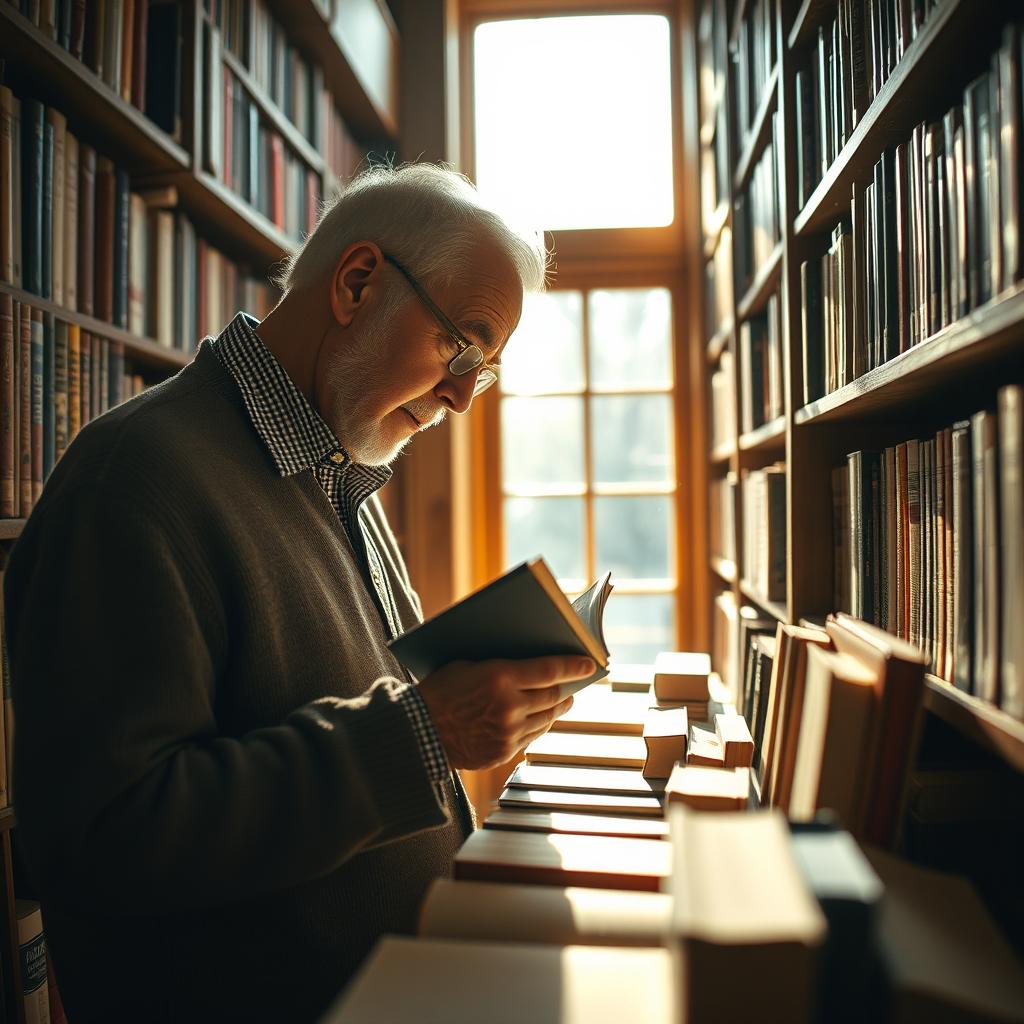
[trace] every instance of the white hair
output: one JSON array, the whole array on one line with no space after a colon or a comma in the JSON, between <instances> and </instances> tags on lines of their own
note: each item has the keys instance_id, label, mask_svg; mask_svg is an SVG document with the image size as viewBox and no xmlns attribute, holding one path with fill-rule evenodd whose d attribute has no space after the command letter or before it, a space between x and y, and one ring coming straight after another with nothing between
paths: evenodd
<instances>
[{"instance_id":1,"label":"white hair","mask_svg":"<svg viewBox=\"0 0 1024 1024\"><path fill-rule=\"evenodd\" d=\"M433 283L446 286L472 268L474 250L482 241L495 244L514 266L526 293L544 290L548 259L541 232L517 232L496 212L483 203L474 185L463 175L444 164L412 163L399 166L373 166L357 175L338 196L326 204L316 228L297 251L285 260L275 279L283 291L312 284L332 270L342 251L355 241L373 241L427 285Z\"/></svg>"}]
</instances>

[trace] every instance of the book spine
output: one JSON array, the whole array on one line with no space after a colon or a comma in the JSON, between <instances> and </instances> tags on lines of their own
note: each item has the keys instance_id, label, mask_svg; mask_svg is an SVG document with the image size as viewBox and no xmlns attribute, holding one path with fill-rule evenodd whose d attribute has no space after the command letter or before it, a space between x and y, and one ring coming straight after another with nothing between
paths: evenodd
<instances>
[{"instance_id":1,"label":"book spine","mask_svg":"<svg viewBox=\"0 0 1024 1024\"><path fill-rule=\"evenodd\" d=\"M113 322L114 309L115 237L115 172L112 162L105 157L98 157L96 163L95 196L95 229L94 316L108 323Z\"/></svg>"},{"instance_id":2,"label":"book spine","mask_svg":"<svg viewBox=\"0 0 1024 1024\"><path fill-rule=\"evenodd\" d=\"M44 483L53 468L56 458L56 350L55 323L53 314L44 311L43 318L43 396L42 403L43 425L43 477Z\"/></svg>"},{"instance_id":3,"label":"book spine","mask_svg":"<svg viewBox=\"0 0 1024 1024\"><path fill-rule=\"evenodd\" d=\"M40 228L39 255L41 274L39 294L45 298L51 298L53 291L53 197L54 175L54 127L48 120L44 120L43 133L43 158L41 192L42 212Z\"/></svg>"},{"instance_id":4,"label":"book spine","mask_svg":"<svg viewBox=\"0 0 1024 1024\"><path fill-rule=\"evenodd\" d=\"M20 978L20 1007L27 1024L49 1024L49 1007L47 983L47 956L39 905L33 901L17 900L18 961Z\"/></svg>"},{"instance_id":5,"label":"book spine","mask_svg":"<svg viewBox=\"0 0 1024 1024\"><path fill-rule=\"evenodd\" d=\"M43 314L41 310L32 309L32 405L31 409L32 423L32 485L33 505L38 502L41 495L44 477L45 450L44 437L45 356L45 347Z\"/></svg>"},{"instance_id":6,"label":"book spine","mask_svg":"<svg viewBox=\"0 0 1024 1024\"><path fill-rule=\"evenodd\" d=\"M112 247L113 251L112 278L111 284L112 298L112 323L125 329L128 325L129 282L129 180L127 172L119 168L114 170Z\"/></svg>"},{"instance_id":7,"label":"book spine","mask_svg":"<svg viewBox=\"0 0 1024 1024\"><path fill-rule=\"evenodd\" d=\"M79 432L82 426L81 417L81 331L79 325L71 323L68 327L68 396L67 400L68 418L68 428L67 432L68 444L72 442Z\"/></svg>"},{"instance_id":8,"label":"book spine","mask_svg":"<svg viewBox=\"0 0 1024 1024\"><path fill-rule=\"evenodd\" d=\"M20 514L27 518L33 506L32 427L32 310L27 304L21 304L19 327L19 363L18 384L19 394L18 405L19 419L18 432L19 488Z\"/></svg>"},{"instance_id":9,"label":"book spine","mask_svg":"<svg viewBox=\"0 0 1024 1024\"><path fill-rule=\"evenodd\" d=\"M13 174L15 159L20 160L20 153L14 149L14 125L13 94L7 86L0 85L0 280L15 284L14 234L14 219L15 215ZM18 208L18 217L22 213Z\"/></svg>"},{"instance_id":10,"label":"book spine","mask_svg":"<svg viewBox=\"0 0 1024 1024\"><path fill-rule=\"evenodd\" d=\"M82 428L92 420L92 375L91 371L92 361L92 337L87 331L81 331L81 350L80 391L81 395L80 418Z\"/></svg>"},{"instance_id":11,"label":"book spine","mask_svg":"<svg viewBox=\"0 0 1024 1024\"><path fill-rule=\"evenodd\" d=\"M64 116L51 108L47 108L45 116L53 138L53 146L50 189L51 197L50 257L49 261L51 277L51 296L57 305L65 305L64 274L64 249L66 158L66 120Z\"/></svg>"},{"instance_id":12,"label":"book spine","mask_svg":"<svg viewBox=\"0 0 1024 1024\"><path fill-rule=\"evenodd\" d=\"M59 258L63 258L63 300L65 308L71 311L76 311L78 307L78 292L77 288L78 268L78 226L79 220L78 199L79 177L79 145L77 139L67 131L65 138L64 228L61 248L54 248Z\"/></svg>"},{"instance_id":13,"label":"book spine","mask_svg":"<svg viewBox=\"0 0 1024 1024\"><path fill-rule=\"evenodd\" d=\"M1001 709L1020 720L1024 720L1024 632L1020 625L1020 610L1024 605L1024 484L1024 386L1009 384L998 391L998 438L1000 515L1001 589L999 605L1001 617L1000 639L1001 643L1000 661Z\"/></svg>"},{"instance_id":14,"label":"book spine","mask_svg":"<svg viewBox=\"0 0 1024 1024\"><path fill-rule=\"evenodd\" d=\"M43 285L43 255L42 250L43 228L44 124L44 110L42 104L32 99L25 99L22 104L21 115L22 171L21 175L22 193L21 225L22 229L22 278L24 289L41 296Z\"/></svg>"},{"instance_id":15,"label":"book spine","mask_svg":"<svg viewBox=\"0 0 1024 1024\"><path fill-rule=\"evenodd\" d=\"M78 278L77 283L78 309L88 315L94 315L94 249L95 245L96 157L95 150L85 144L79 144L79 178L78 201L79 214L78 235Z\"/></svg>"},{"instance_id":16,"label":"book spine","mask_svg":"<svg viewBox=\"0 0 1024 1024\"><path fill-rule=\"evenodd\" d=\"M107 342L109 354L108 359L108 394L109 408L113 408L120 404L128 397L124 390L124 347L122 342L118 341Z\"/></svg>"},{"instance_id":17,"label":"book spine","mask_svg":"<svg viewBox=\"0 0 1024 1024\"><path fill-rule=\"evenodd\" d=\"M105 411L102 404L102 390L101 379L103 375L102 354L102 345L100 337L92 333L91 338L91 379L92 383L91 392L91 419L98 417Z\"/></svg>"},{"instance_id":18,"label":"book spine","mask_svg":"<svg viewBox=\"0 0 1024 1024\"><path fill-rule=\"evenodd\" d=\"M137 108L145 113L145 85L146 81L147 53L148 0L134 0L135 11L133 25L134 38L133 43L133 55L131 93L130 102Z\"/></svg>"},{"instance_id":19,"label":"book spine","mask_svg":"<svg viewBox=\"0 0 1024 1024\"><path fill-rule=\"evenodd\" d=\"M54 327L54 464L62 457L68 442L68 359L69 353L68 324L61 320L56 320Z\"/></svg>"},{"instance_id":20,"label":"book spine","mask_svg":"<svg viewBox=\"0 0 1024 1024\"><path fill-rule=\"evenodd\" d=\"M0 292L0 517L14 517L16 513L15 472L15 424L13 420L15 397L15 331L13 298L8 294Z\"/></svg>"}]
</instances>

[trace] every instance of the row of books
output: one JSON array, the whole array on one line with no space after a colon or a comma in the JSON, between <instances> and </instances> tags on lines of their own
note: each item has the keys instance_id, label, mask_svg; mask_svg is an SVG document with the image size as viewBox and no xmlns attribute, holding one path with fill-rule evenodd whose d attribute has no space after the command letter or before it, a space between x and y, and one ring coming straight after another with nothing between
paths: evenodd
<instances>
[{"instance_id":1,"label":"row of books","mask_svg":"<svg viewBox=\"0 0 1024 1024\"><path fill-rule=\"evenodd\" d=\"M753 125L754 118L764 96L778 56L775 19L775 3L770 0L754 0L745 6L732 52L733 96L735 105L734 118L737 149L742 149L745 137Z\"/></svg>"},{"instance_id":2,"label":"row of books","mask_svg":"<svg viewBox=\"0 0 1024 1024\"><path fill-rule=\"evenodd\" d=\"M897 66L906 49L921 29L936 0L839 0L834 18L819 27L815 46L810 47L809 63L796 71L797 149L797 191L800 204L804 204L863 118L869 105Z\"/></svg>"},{"instance_id":3,"label":"row of books","mask_svg":"<svg viewBox=\"0 0 1024 1024\"><path fill-rule=\"evenodd\" d=\"M191 351L202 334L218 332L239 307L263 316L274 300L269 284L261 284L196 235L188 218L174 210L178 198L173 186L132 192L127 172L67 130L65 115L30 98L20 99L0 85L0 115L4 119L0 141L0 280L50 300L70 312L81 312L171 347Z\"/></svg>"},{"instance_id":4,"label":"row of books","mask_svg":"<svg viewBox=\"0 0 1024 1024\"><path fill-rule=\"evenodd\" d=\"M729 69L728 50L728 35L729 29L725 5L715 0L705 0L700 7L697 36L699 72L699 97L701 124L707 124L714 118L725 90L726 78Z\"/></svg>"},{"instance_id":5,"label":"row of books","mask_svg":"<svg viewBox=\"0 0 1024 1024\"><path fill-rule=\"evenodd\" d=\"M716 367L710 376L710 437L712 450L736 443L735 373L733 356L730 350L724 349L721 354Z\"/></svg>"},{"instance_id":6,"label":"row of books","mask_svg":"<svg viewBox=\"0 0 1024 1024\"><path fill-rule=\"evenodd\" d=\"M204 108L204 166L223 181L226 185L293 240L299 241L314 229L319 213L321 186L319 175L288 146L281 134L261 117L259 106L250 97L240 81L226 65L222 65L219 76L209 83L208 98Z\"/></svg>"},{"instance_id":7,"label":"row of books","mask_svg":"<svg viewBox=\"0 0 1024 1024\"><path fill-rule=\"evenodd\" d=\"M705 265L705 315L706 333L709 338L729 322L732 315L733 292L732 287L732 231L726 224L722 229L713 257Z\"/></svg>"},{"instance_id":8,"label":"row of books","mask_svg":"<svg viewBox=\"0 0 1024 1024\"><path fill-rule=\"evenodd\" d=\"M323 150L327 166L333 174L344 182L353 177L361 168L367 156L367 149L360 145L352 135L344 118L336 103L328 97L326 112L325 144Z\"/></svg>"},{"instance_id":9,"label":"row of books","mask_svg":"<svg viewBox=\"0 0 1024 1024\"><path fill-rule=\"evenodd\" d=\"M737 489L737 475L731 471L722 476L711 480L709 484L709 548L712 555L728 563L735 564L736 557L735 540L735 508Z\"/></svg>"},{"instance_id":10,"label":"row of books","mask_svg":"<svg viewBox=\"0 0 1024 1024\"><path fill-rule=\"evenodd\" d=\"M741 323L738 339L740 364L741 404L741 431L748 432L783 415L784 411L782 319L778 292L769 297L764 312L751 317Z\"/></svg>"},{"instance_id":11,"label":"row of books","mask_svg":"<svg viewBox=\"0 0 1024 1024\"><path fill-rule=\"evenodd\" d=\"M126 361L123 343L93 334L28 304L14 301L8 293L0 293L0 518L25 518L30 514L53 467L80 430L90 420L145 389L145 380L136 368Z\"/></svg>"},{"instance_id":12,"label":"row of books","mask_svg":"<svg viewBox=\"0 0 1024 1024\"><path fill-rule=\"evenodd\" d=\"M749 184L735 199L734 219L736 264L736 283L742 292L748 287L756 274L771 258L781 237L781 226L778 115L773 113L771 121L771 140L752 170Z\"/></svg>"},{"instance_id":13,"label":"row of books","mask_svg":"<svg viewBox=\"0 0 1024 1024\"><path fill-rule=\"evenodd\" d=\"M787 529L786 468L783 462L760 469L742 471L740 482L740 498L742 514L742 578L760 595L768 600L785 602L787 598Z\"/></svg>"},{"instance_id":14,"label":"row of books","mask_svg":"<svg viewBox=\"0 0 1024 1024\"><path fill-rule=\"evenodd\" d=\"M180 92L181 10L176 0L13 0L13 4L46 35L91 69L115 93L144 113L172 137L181 141Z\"/></svg>"},{"instance_id":15,"label":"row of books","mask_svg":"<svg viewBox=\"0 0 1024 1024\"><path fill-rule=\"evenodd\" d=\"M813 401L919 343L1015 285L1024 272L1020 191L1022 122L1022 33L1018 25L1009 25L990 69L970 83L962 104L951 108L939 122L918 124L909 141L883 153L866 188L854 188L850 215L835 228L828 253L801 266L804 401Z\"/></svg>"},{"instance_id":16,"label":"row of books","mask_svg":"<svg viewBox=\"0 0 1024 1024\"><path fill-rule=\"evenodd\" d=\"M319 115L323 86L321 69L291 43L284 25L272 14L263 0L224 0L211 5L207 0L213 31L223 38L225 47L242 63L255 83L314 146L320 146L321 136Z\"/></svg>"},{"instance_id":17,"label":"row of books","mask_svg":"<svg viewBox=\"0 0 1024 1024\"><path fill-rule=\"evenodd\" d=\"M1021 468L1024 451L1024 387L1009 384L998 392L997 410L983 410L924 439L913 439L877 452L855 451L832 473L835 516L835 577L840 605L921 647L936 675L1024 720L1024 655L1019 618L1024 594L1024 501Z\"/></svg>"}]
</instances>

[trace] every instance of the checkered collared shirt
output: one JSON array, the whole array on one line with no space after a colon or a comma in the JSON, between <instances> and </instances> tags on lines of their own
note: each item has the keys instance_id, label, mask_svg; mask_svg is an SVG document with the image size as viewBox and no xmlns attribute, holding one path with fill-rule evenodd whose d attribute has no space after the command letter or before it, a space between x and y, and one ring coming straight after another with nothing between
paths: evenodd
<instances>
[{"instance_id":1,"label":"checkered collared shirt","mask_svg":"<svg viewBox=\"0 0 1024 1024\"><path fill-rule=\"evenodd\" d=\"M354 463L330 428L308 402L255 332L258 320L239 312L212 344L214 351L239 388L254 428L263 441L281 477L310 470L330 500L355 549L366 560L364 544L358 525L358 510L363 501L392 477L388 467L375 467ZM407 681L399 699L411 719L427 772L435 783L448 778L448 762L426 707L415 686ZM389 621L397 621L396 609L384 609Z\"/></svg>"}]
</instances>

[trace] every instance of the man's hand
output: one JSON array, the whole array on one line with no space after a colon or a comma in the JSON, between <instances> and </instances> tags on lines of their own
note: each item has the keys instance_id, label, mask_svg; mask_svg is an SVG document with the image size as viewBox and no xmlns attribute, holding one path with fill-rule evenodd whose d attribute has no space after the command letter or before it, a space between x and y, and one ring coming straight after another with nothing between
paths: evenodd
<instances>
[{"instance_id":1,"label":"man's hand","mask_svg":"<svg viewBox=\"0 0 1024 1024\"><path fill-rule=\"evenodd\" d=\"M455 768L475 769L492 767L508 761L521 749L548 730L555 719L572 707L573 698L559 699L559 684L588 677L596 670L592 660L573 656L551 656L524 660L492 660L481 662L454 662L432 673L420 683L419 690L450 763Z\"/></svg>"}]
</instances>

